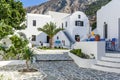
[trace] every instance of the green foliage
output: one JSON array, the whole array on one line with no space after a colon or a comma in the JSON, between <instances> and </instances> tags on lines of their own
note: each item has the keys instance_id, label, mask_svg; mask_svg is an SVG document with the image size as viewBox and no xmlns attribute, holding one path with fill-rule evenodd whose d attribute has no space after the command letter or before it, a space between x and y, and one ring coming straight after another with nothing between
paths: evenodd
<instances>
[{"instance_id":1,"label":"green foliage","mask_svg":"<svg viewBox=\"0 0 120 80\"><path fill-rule=\"evenodd\" d=\"M23 56L23 59L27 60L31 60L31 59L33 56L33 52L30 48L26 47L24 50L24 52L22 56Z\"/></svg>"},{"instance_id":2,"label":"green foliage","mask_svg":"<svg viewBox=\"0 0 120 80\"><path fill-rule=\"evenodd\" d=\"M81 49L74 49L70 51L72 53L82 58L89 59L91 57L89 55L82 53Z\"/></svg>"},{"instance_id":3,"label":"green foliage","mask_svg":"<svg viewBox=\"0 0 120 80\"><path fill-rule=\"evenodd\" d=\"M3 19L0 23L0 40L10 34L14 34L13 33L12 27L4 23Z\"/></svg>"},{"instance_id":4,"label":"green foliage","mask_svg":"<svg viewBox=\"0 0 120 80\"><path fill-rule=\"evenodd\" d=\"M12 45L9 49L5 49L5 48L1 46L0 50L1 49L3 52L4 50L4 54L1 54L5 60L10 59L20 59L21 56L22 58L22 54L25 53L25 50L23 50L27 47L28 41L23 39L24 38L17 37L19 36L13 35L15 36L10 37L11 42L12 40Z\"/></svg>"},{"instance_id":5,"label":"green foliage","mask_svg":"<svg viewBox=\"0 0 120 80\"><path fill-rule=\"evenodd\" d=\"M85 12L88 16L90 16L95 15L98 10L103 6L107 4L107 3L111 1L112 0L99 0L95 2L88 6L88 7Z\"/></svg>"},{"instance_id":6,"label":"green foliage","mask_svg":"<svg viewBox=\"0 0 120 80\"><path fill-rule=\"evenodd\" d=\"M96 29L97 23L95 21L92 25L92 30Z\"/></svg>"},{"instance_id":7,"label":"green foliage","mask_svg":"<svg viewBox=\"0 0 120 80\"><path fill-rule=\"evenodd\" d=\"M13 45L14 45L15 48L20 49L24 48L28 43L29 42L25 39L23 39L19 37L16 35L13 36L9 39L11 40Z\"/></svg>"},{"instance_id":8,"label":"green foliage","mask_svg":"<svg viewBox=\"0 0 120 80\"><path fill-rule=\"evenodd\" d=\"M29 71L29 65L28 61L32 60L33 55L33 51L29 48L27 46L24 50L24 53L22 54L22 58L26 60L27 71Z\"/></svg>"},{"instance_id":9,"label":"green foliage","mask_svg":"<svg viewBox=\"0 0 120 80\"><path fill-rule=\"evenodd\" d=\"M25 22L25 18L26 12L22 5L22 4L23 3L18 0L0 0L0 40L9 35L14 33L14 29L16 30L20 29L24 29L25 27L25 25L20 25L24 20ZM1 49L4 53L5 54L1 53L0 54L2 55L4 59L17 59L17 57L18 57L22 54L20 53L24 53L24 48L27 46L28 42L27 40L23 40L23 39L17 36L13 36L10 38L12 42L12 46L8 49L7 50L4 46L0 45L0 51Z\"/></svg>"},{"instance_id":10,"label":"green foliage","mask_svg":"<svg viewBox=\"0 0 120 80\"><path fill-rule=\"evenodd\" d=\"M15 29L21 29L25 27L26 26L21 26L20 28L20 25L25 19L26 12L22 5L22 2L21 2L17 0L0 0L0 23L2 19L3 20L4 20L6 25L8 25L14 28Z\"/></svg>"},{"instance_id":11,"label":"green foliage","mask_svg":"<svg viewBox=\"0 0 120 80\"><path fill-rule=\"evenodd\" d=\"M64 29L58 28L57 27L54 23L50 22L50 25L48 22L47 24L42 27L44 28L38 28L38 31L42 31L48 35L50 37L52 37L60 31Z\"/></svg>"},{"instance_id":12,"label":"green foliage","mask_svg":"<svg viewBox=\"0 0 120 80\"><path fill-rule=\"evenodd\" d=\"M44 49L42 50L50 49L50 47L42 46L44 47L39 47L39 49Z\"/></svg>"}]
</instances>

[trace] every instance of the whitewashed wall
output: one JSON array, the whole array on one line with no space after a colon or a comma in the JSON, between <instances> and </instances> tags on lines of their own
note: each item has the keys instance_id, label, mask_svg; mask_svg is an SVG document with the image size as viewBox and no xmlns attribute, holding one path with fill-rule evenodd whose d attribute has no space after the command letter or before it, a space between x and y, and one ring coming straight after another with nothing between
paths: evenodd
<instances>
[{"instance_id":1,"label":"whitewashed wall","mask_svg":"<svg viewBox=\"0 0 120 80\"><path fill-rule=\"evenodd\" d=\"M89 31L90 27L88 26L90 26L89 23L88 17L82 12L81 11L77 11L71 15L66 17L63 19L64 27L70 34L72 37L74 41L75 39L75 35L80 35L80 39L81 38L89 33ZM83 21L84 22L84 26L75 26L75 21ZM65 24L67 21L68 25L66 28ZM78 18L78 15L81 15L81 18Z\"/></svg>"},{"instance_id":2,"label":"whitewashed wall","mask_svg":"<svg viewBox=\"0 0 120 80\"><path fill-rule=\"evenodd\" d=\"M81 38L89 33L89 22L88 17L82 12L78 11L74 13L70 16L70 24L73 28L72 29L72 36L74 39L75 35L80 35L80 39ZM75 21L77 21L78 20L83 21L84 22L84 26L75 26ZM79 15L81 15L81 18L79 20L78 16Z\"/></svg>"},{"instance_id":3,"label":"whitewashed wall","mask_svg":"<svg viewBox=\"0 0 120 80\"><path fill-rule=\"evenodd\" d=\"M48 14L49 15L53 18L54 22L55 24L56 22L57 27L61 27L62 29L62 19L71 14L57 12L49 11Z\"/></svg>"},{"instance_id":4,"label":"whitewashed wall","mask_svg":"<svg viewBox=\"0 0 120 80\"><path fill-rule=\"evenodd\" d=\"M8 65L21 65L26 64L26 60L11 60L7 61L0 61L0 67L2 67Z\"/></svg>"},{"instance_id":5,"label":"whitewashed wall","mask_svg":"<svg viewBox=\"0 0 120 80\"><path fill-rule=\"evenodd\" d=\"M31 41L32 44L34 44L38 45L40 41L44 43L46 42L46 37L47 35L46 34L42 32L37 30L37 28L41 27L41 28L47 23L53 22L53 20L51 16L49 15L36 14L32 14L28 13L27 16L27 28L26 29L21 31L22 32L24 32L29 40L29 37L31 40L32 36L32 35L36 35L36 41ZM33 20L36 20L36 26L33 26Z\"/></svg>"},{"instance_id":6,"label":"whitewashed wall","mask_svg":"<svg viewBox=\"0 0 120 80\"><path fill-rule=\"evenodd\" d=\"M117 9L120 7L120 0L112 0L111 2L104 6L99 10L98 9L97 16L97 30L99 34L100 34L103 39L104 35L103 37L103 31L104 23L105 21L108 25L108 39L114 38L118 38L119 31L118 20L120 17L120 10Z\"/></svg>"},{"instance_id":7,"label":"whitewashed wall","mask_svg":"<svg viewBox=\"0 0 120 80\"><path fill-rule=\"evenodd\" d=\"M94 54L95 58L97 59L101 59L101 57L105 55L105 42L103 41L98 42L94 41L95 42L77 42L75 43L73 48L76 49L81 49L83 53L90 55L90 54Z\"/></svg>"}]
</instances>

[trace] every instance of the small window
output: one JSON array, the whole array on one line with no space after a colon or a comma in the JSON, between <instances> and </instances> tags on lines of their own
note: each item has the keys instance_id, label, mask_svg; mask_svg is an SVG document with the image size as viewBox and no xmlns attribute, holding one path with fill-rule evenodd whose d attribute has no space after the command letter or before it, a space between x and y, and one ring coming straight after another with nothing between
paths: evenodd
<instances>
[{"instance_id":1,"label":"small window","mask_svg":"<svg viewBox=\"0 0 120 80\"><path fill-rule=\"evenodd\" d=\"M36 41L36 35L32 35L32 41Z\"/></svg>"},{"instance_id":2,"label":"small window","mask_svg":"<svg viewBox=\"0 0 120 80\"><path fill-rule=\"evenodd\" d=\"M75 21L75 26L84 26L84 22L82 21Z\"/></svg>"},{"instance_id":3,"label":"small window","mask_svg":"<svg viewBox=\"0 0 120 80\"><path fill-rule=\"evenodd\" d=\"M67 28L67 21L65 24Z\"/></svg>"},{"instance_id":4,"label":"small window","mask_svg":"<svg viewBox=\"0 0 120 80\"><path fill-rule=\"evenodd\" d=\"M81 17L81 15L78 15L79 20Z\"/></svg>"},{"instance_id":5,"label":"small window","mask_svg":"<svg viewBox=\"0 0 120 80\"><path fill-rule=\"evenodd\" d=\"M33 26L36 26L36 20L33 20Z\"/></svg>"}]
</instances>

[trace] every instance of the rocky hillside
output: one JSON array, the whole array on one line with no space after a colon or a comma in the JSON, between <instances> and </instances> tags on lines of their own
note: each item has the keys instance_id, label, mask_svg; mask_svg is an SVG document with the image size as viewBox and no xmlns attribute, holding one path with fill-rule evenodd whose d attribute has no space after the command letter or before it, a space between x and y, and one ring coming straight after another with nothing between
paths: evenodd
<instances>
[{"instance_id":1,"label":"rocky hillside","mask_svg":"<svg viewBox=\"0 0 120 80\"><path fill-rule=\"evenodd\" d=\"M96 12L97 10L101 8L101 6L105 5L106 4L110 1L112 0L50 0L47 2L43 3L39 5L26 8L28 13L40 13L44 14L48 11L54 11L59 12L72 13L76 11L82 11L86 13L89 18L90 19L94 20L96 17L95 18Z\"/></svg>"},{"instance_id":2,"label":"rocky hillside","mask_svg":"<svg viewBox=\"0 0 120 80\"><path fill-rule=\"evenodd\" d=\"M67 13L71 13L78 10L84 11L86 9L87 5L89 5L97 0L51 0L47 2L39 5L38 6L28 7L27 10L28 12L35 13L43 13L43 14L50 10L52 11L63 12Z\"/></svg>"},{"instance_id":3,"label":"rocky hillside","mask_svg":"<svg viewBox=\"0 0 120 80\"><path fill-rule=\"evenodd\" d=\"M109 2L111 0L49 0L49 1L39 5L26 8L28 13L42 13L43 14L47 12L48 11L54 11L59 12L72 13L79 10L80 11L82 11L89 15L94 15L96 11L97 10L102 6Z\"/></svg>"}]
</instances>

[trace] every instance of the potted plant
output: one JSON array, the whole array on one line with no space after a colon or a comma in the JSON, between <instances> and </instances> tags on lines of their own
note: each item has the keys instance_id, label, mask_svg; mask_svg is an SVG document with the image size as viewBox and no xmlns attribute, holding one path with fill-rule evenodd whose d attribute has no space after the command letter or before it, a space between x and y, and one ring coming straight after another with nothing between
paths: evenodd
<instances>
[{"instance_id":1,"label":"potted plant","mask_svg":"<svg viewBox=\"0 0 120 80\"><path fill-rule=\"evenodd\" d=\"M100 41L100 36L101 35L97 34L95 36L95 41Z\"/></svg>"}]
</instances>

